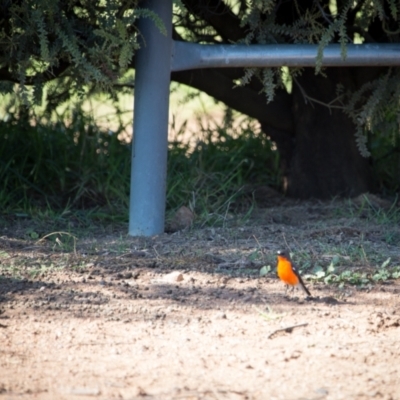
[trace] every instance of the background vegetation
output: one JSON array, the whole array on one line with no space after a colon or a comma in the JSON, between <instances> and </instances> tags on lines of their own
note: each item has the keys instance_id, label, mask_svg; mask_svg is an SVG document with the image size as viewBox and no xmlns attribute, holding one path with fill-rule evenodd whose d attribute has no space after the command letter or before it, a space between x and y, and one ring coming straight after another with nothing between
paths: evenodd
<instances>
[{"instance_id":1,"label":"background vegetation","mask_svg":"<svg viewBox=\"0 0 400 400\"><path fill-rule=\"evenodd\" d=\"M208 43L316 43L320 49L315 71L283 68L186 71L172 74L172 79L207 92L223 103L224 116L215 120L214 126L200 122L195 142L181 141L186 128L184 121L175 141L170 143L167 208L170 212L183 205L188 205L207 222L220 220L218 216L234 211L245 211L254 206L253 189L260 184L282 191L285 183L294 188L289 194L299 197L331 198L337 195L355 195L370 187L380 194L394 198L399 190L400 166L398 104L399 82L397 69L377 68L370 76L363 68L348 72L360 78L356 86L320 66L323 48L330 43L340 43L344 54L348 43L398 43L399 4L395 1L358 2L346 1L312 1L280 2L261 0L253 1L198 1L184 0L174 2L174 39ZM2 94L0 130L0 207L3 212L33 213L40 209L63 211L72 209L97 210L94 215L111 215L120 220L127 219L130 149L124 138L130 118L125 118L118 104L121 95L133 93L135 54L140 45L137 21L146 17L164 34L164 26L157 15L141 7L136 0L111 0L85 3L42 0L34 3L25 0L19 3L5 2L1 3L0 34L0 90ZM104 102L115 107L112 132L86 106L91 99L97 99L95 108L104 107ZM318 87L315 97L327 92L335 98L333 103L324 98L317 101L309 91ZM310 127L311 140L307 142L304 127ZM346 180L334 181L351 175L352 171L359 173ZM233 109L239 110L249 117L240 117ZM323 191L324 184L333 181L332 186ZM370 158L361 160L360 151ZM299 116L308 118L305 123Z\"/></svg>"},{"instance_id":2,"label":"background vegetation","mask_svg":"<svg viewBox=\"0 0 400 400\"><path fill-rule=\"evenodd\" d=\"M130 144L122 140L131 122L129 116L121 117L122 112L117 106L110 117L114 130L97 123L87 105L78 102L58 113L53 113L50 119L41 117L31 112L24 117L12 111L10 104L3 103L3 113L0 127L0 209L8 213L36 214L45 210L61 213L71 210L90 210L93 217L103 217L108 214L111 219L126 221L128 216L130 173ZM229 109L223 109L223 118L202 120L198 117L195 142L187 129L187 119L176 131L175 139L169 144L167 210L171 212L183 205L190 206L203 220L216 222L220 216L232 211L247 211L254 203L249 185L264 185L279 186L279 158L273 143L262 134L256 122ZM184 99L186 91L179 90L180 96ZM193 93L186 100L193 99ZM113 104L109 101L110 110Z\"/></svg>"},{"instance_id":3,"label":"background vegetation","mask_svg":"<svg viewBox=\"0 0 400 400\"><path fill-rule=\"evenodd\" d=\"M72 105L50 120L33 115L26 118L10 113L4 113L0 122L0 208L3 213L35 215L45 212L60 214L73 210L89 210L92 217L127 222L129 199L130 171L130 144L118 138L126 134L126 118L119 118L121 112L115 109L111 118L114 122L114 130L96 123L91 112L84 112L85 106L80 103ZM278 153L274 144L261 131L256 121L224 108L223 118L198 119L196 135L191 137L185 120L176 131L175 138L169 144L167 200L167 212L171 213L183 205L189 206L197 215L201 224L219 224L228 213L246 213L256 205L252 192L259 186L268 186L279 191L281 184ZM399 188L400 156L398 149L386 135L378 139L371 139L371 144L374 178L383 195L394 198ZM185 90L180 94L185 97Z\"/></svg>"}]
</instances>

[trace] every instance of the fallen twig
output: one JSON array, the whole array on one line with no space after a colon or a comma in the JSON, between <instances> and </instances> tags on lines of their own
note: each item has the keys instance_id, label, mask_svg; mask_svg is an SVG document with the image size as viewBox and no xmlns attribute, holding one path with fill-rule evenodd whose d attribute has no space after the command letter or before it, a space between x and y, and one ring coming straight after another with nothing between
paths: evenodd
<instances>
[{"instance_id":1,"label":"fallen twig","mask_svg":"<svg viewBox=\"0 0 400 400\"><path fill-rule=\"evenodd\" d=\"M268 339L270 339L276 334L280 332L285 332L290 333L292 332L294 328L307 326L309 324L307 323L301 323L303 324L299 324L283 328L278 329L272 332L268 337Z\"/></svg>"}]
</instances>

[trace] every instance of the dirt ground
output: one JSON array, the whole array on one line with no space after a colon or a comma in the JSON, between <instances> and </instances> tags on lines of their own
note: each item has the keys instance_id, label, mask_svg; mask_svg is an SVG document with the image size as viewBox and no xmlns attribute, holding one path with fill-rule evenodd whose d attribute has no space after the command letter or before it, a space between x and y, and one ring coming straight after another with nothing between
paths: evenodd
<instances>
[{"instance_id":1,"label":"dirt ground","mask_svg":"<svg viewBox=\"0 0 400 400\"><path fill-rule=\"evenodd\" d=\"M340 255L340 268L369 270L390 256L392 265L400 265L399 229L396 225L347 211L345 204L293 203L257 211L246 222L233 220L218 228L198 228L150 238L131 238L126 235L127 227L98 227L81 231L68 221L69 233L74 233L76 240L68 234L54 234L38 240L51 232L49 225L38 226L28 219L0 218L0 399L271 399L400 399L400 280L390 280L362 287L346 284L342 287L317 282L305 281L314 298L306 300L300 291L286 297L284 287L276 278L273 271L276 250L288 246L302 270L302 260L311 260L304 268L304 274L318 263L326 268L333 255ZM261 277L259 271L264 265L272 267L271 273Z\"/></svg>"}]
</instances>

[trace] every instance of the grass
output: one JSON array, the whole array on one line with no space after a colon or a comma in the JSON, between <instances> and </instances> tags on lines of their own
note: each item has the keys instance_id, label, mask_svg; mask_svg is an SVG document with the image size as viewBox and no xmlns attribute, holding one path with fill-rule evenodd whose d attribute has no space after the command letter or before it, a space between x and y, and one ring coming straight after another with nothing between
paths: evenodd
<instances>
[{"instance_id":1,"label":"grass","mask_svg":"<svg viewBox=\"0 0 400 400\"><path fill-rule=\"evenodd\" d=\"M253 202L250 186L257 184L275 187L279 186L278 156L271 142L259 132L254 121L247 119L243 120L240 126L234 128L234 120L227 110L223 122L213 121L205 126L199 121L201 133L194 149L189 143L185 143L178 137L176 141L170 143L168 171L167 209L174 210L184 204L196 212L202 225L223 223L233 212L242 213L251 210Z\"/></svg>"},{"instance_id":2,"label":"grass","mask_svg":"<svg viewBox=\"0 0 400 400\"><path fill-rule=\"evenodd\" d=\"M91 120L77 113L69 125L61 122L35 125L10 121L0 123L0 177L1 187L0 204L3 210L31 213L35 210L57 210L59 214L71 208L84 209L104 206L125 207L128 203L128 185L125 181L129 168L129 147L121 144L116 136L100 130Z\"/></svg>"},{"instance_id":3,"label":"grass","mask_svg":"<svg viewBox=\"0 0 400 400\"><path fill-rule=\"evenodd\" d=\"M6 121L0 121L0 208L6 213L22 218L34 215L42 219L74 221L84 225L94 220L126 223L128 215L130 174L130 146L119 140L118 136L125 129L121 123L115 133L97 126L92 118L78 110L72 110L57 121L44 121L37 119L29 122L10 118ZM252 204L251 192L245 188L258 183L277 185L279 180L277 151L272 150L272 143L257 131L256 123L248 119L242 120L241 125L234 128L234 119L230 111L226 111L225 119L214 127L201 125L200 139L194 148L189 144L177 140L170 143L168 165L167 216L183 205L189 206L196 214L199 225L221 225L233 214L251 210Z\"/></svg>"}]
</instances>

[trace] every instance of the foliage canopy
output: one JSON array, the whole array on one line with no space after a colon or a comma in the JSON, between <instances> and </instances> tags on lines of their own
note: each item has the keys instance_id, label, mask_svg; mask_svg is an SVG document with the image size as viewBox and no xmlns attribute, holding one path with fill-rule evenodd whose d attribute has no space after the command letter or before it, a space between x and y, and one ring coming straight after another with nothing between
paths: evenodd
<instances>
[{"instance_id":1,"label":"foliage canopy","mask_svg":"<svg viewBox=\"0 0 400 400\"><path fill-rule=\"evenodd\" d=\"M69 97L73 93L82 93L84 86L96 86L98 90L110 90L112 86L129 67L135 52L138 48L138 32L135 25L138 18L150 17L162 31L166 29L157 15L146 9L139 8L136 0L74 1L52 0L24 0L20 2L6 1L0 7L3 16L0 21L0 69L1 91L5 93L14 91L14 82L18 83L18 93L24 104L42 102L44 84L57 78L57 85L48 85L47 98L55 97L58 104ZM32 85L34 89L31 93L27 90L27 85Z\"/></svg>"},{"instance_id":2,"label":"foliage canopy","mask_svg":"<svg viewBox=\"0 0 400 400\"><path fill-rule=\"evenodd\" d=\"M82 94L83 87L91 87L100 90L111 91L122 86L117 84L127 69L134 66L134 55L139 46L136 24L139 18L151 18L162 32L164 28L158 16L146 9L140 7L138 0L65 1L61 0L22 0L17 2L9 0L1 3L0 36L0 93L11 93L16 90L14 84L18 82L17 91L22 104L39 103L43 100L43 89L46 82L57 80L48 86L45 94L48 107L52 107L68 99L72 93ZM336 42L342 44L342 56L346 57L346 44L353 43L399 42L400 29L399 24L400 7L398 0L377 0L371 1L335 0L323 1L298 0L291 2L276 0L200 0L180 0L174 2L174 35L176 39L205 43L310 43L319 44L319 55L316 61L316 73L324 73L320 63L324 47L330 43ZM338 87L338 97L336 105L344 108L357 125L357 141L363 155L367 155L365 131L382 131L382 123L389 124L391 134L397 134L398 119L383 117L397 114L400 83L397 69L385 69L385 74L358 89ZM268 102L273 100L277 88L282 88L287 80L287 68L257 69L246 69L241 77L232 80L232 84L244 85L249 83L255 78L260 81ZM301 69L291 67L289 74L294 83ZM32 85L33 90L28 90L27 86Z\"/></svg>"}]
</instances>

